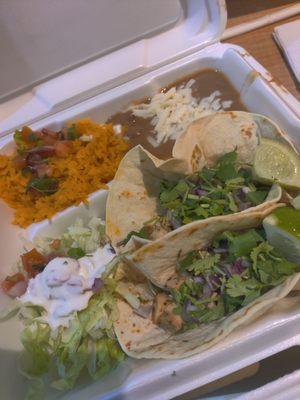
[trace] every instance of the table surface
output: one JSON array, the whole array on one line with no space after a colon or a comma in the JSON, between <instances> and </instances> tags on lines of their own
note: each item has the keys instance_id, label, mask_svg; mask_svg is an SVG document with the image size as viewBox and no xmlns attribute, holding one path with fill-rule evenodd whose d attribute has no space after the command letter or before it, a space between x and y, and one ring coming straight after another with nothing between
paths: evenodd
<instances>
[{"instance_id":1,"label":"table surface","mask_svg":"<svg viewBox=\"0 0 300 400\"><path fill-rule=\"evenodd\" d=\"M272 33L275 27L300 18L300 14L293 17L279 21L273 24L265 26L244 34L230 38L226 41L240 46L244 48L255 58L281 83L300 101L300 87L282 53L273 38ZM247 21L252 20L283 8L300 2L293 0L227 0L228 20L227 28Z\"/></svg>"}]
</instances>

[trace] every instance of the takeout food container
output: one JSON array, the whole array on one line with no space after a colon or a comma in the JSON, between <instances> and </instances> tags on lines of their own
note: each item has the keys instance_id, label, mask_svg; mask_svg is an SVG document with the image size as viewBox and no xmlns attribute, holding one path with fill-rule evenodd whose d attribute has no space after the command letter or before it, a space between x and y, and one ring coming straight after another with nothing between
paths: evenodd
<instances>
[{"instance_id":1,"label":"takeout food container","mask_svg":"<svg viewBox=\"0 0 300 400\"><path fill-rule=\"evenodd\" d=\"M223 73L239 93L242 101L249 111L269 116L287 133L300 151L300 107L298 101L280 84L244 49L235 45L219 43L219 39L226 26L226 6L224 0L197 1L189 0L160 2L155 0L152 4L166 18L155 21L156 10L149 16L155 20L149 32L144 32L142 27L132 35L117 38L124 46L116 50L116 37L98 52L98 58L35 86L33 77L29 91L3 102L0 108L0 146L3 152L11 145L13 130L27 124L34 130L44 127L59 129L68 122L87 117L97 122L103 122L111 115L123 109L133 101L154 95L159 89L183 77L206 68L213 68ZM237 331L223 342L204 353L187 359L175 361L157 361L129 360L102 380L68 394L63 398L101 398L104 394L109 398L116 398L121 395L133 399L161 399L177 396L198 386L208 383L259 360L282 349L295 345L294 335L300 331L300 306L296 303L283 301L270 314L261 318L250 326ZM23 237L33 240L37 235L54 236L63 232L77 216L87 220L92 214L105 218L105 204L107 191L103 190L91 194L89 207L82 205L64 210L50 221L43 221L23 230L11 224L13 212L4 202L0 201L1 228L1 262L0 279L6 276L22 251L24 244ZM20 327L17 321L11 320L1 325L0 345L1 361L14 368L13 360L20 348L19 337ZM0 293L1 308L7 306L9 299L4 294ZM21 380L14 385L15 393L22 393ZM124 382L124 368L129 365L132 370ZM8 388L6 398L11 398L13 388ZM2 374L0 382L2 387L7 378ZM133 0L127 2L129 14ZM46 71L46 77L58 71ZM110 7L118 7L117 2L112 2ZM65 70L73 65L68 65L60 66ZM91 2L85 2L86 7L92 7ZM118 24L116 20L113 26L105 27L112 29ZM87 61L90 57L85 55Z\"/></svg>"}]
</instances>

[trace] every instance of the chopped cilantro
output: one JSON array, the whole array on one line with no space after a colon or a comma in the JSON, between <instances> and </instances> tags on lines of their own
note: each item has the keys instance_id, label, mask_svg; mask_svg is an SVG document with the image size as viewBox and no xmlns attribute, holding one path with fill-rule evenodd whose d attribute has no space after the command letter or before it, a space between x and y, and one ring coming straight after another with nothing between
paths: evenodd
<instances>
[{"instance_id":1,"label":"chopped cilantro","mask_svg":"<svg viewBox=\"0 0 300 400\"><path fill-rule=\"evenodd\" d=\"M186 267L186 270L193 273L196 277L197 276L201 274L205 274L205 275L211 272L213 267L217 264L220 259L220 255L218 254L214 254L210 255L206 255L202 258L197 259L193 261L190 265Z\"/></svg>"},{"instance_id":2,"label":"chopped cilantro","mask_svg":"<svg viewBox=\"0 0 300 400\"><path fill-rule=\"evenodd\" d=\"M229 243L229 253L234 256L237 257L248 255L249 255L252 249L256 246L258 242L262 241L264 239L253 229L251 229L244 233L240 233L240 232L234 234L228 235Z\"/></svg>"},{"instance_id":3,"label":"chopped cilantro","mask_svg":"<svg viewBox=\"0 0 300 400\"><path fill-rule=\"evenodd\" d=\"M228 280L226 284L226 290L228 295L232 297L236 297L247 296L253 292L254 291L260 293L261 288L262 286L259 281L258 282L255 278L251 278L246 280L241 277L241 275L233 274Z\"/></svg>"},{"instance_id":4,"label":"chopped cilantro","mask_svg":"<svg viewBox=\"0 0 300 400\"><path fill-rule=\"evenodd\" d=\"M217 320L238 310L282 282L290 275L298 271L300 267L282 258L277 252L264 238L260 230L251 229L247 231L239 232L227 231L217 237L210 248L205 251L191 251L178 263L178 271L186 278L179 288L170 290L175 304L175 313L180 314L185 321L185 329L189 329L200 324Z\"/></svg>"},{"instance_id":5,"label":"chopped cilantro","mask_svg":"<svg viewBox=\"0 0 300 400\"><path fill-rule=\"evenodd\" d=\"M17 145L22 144L23 140L22 139L22 132L20 130L16 130L13 136L14 140Z\"/></svg>"},{"instance_id":6,"label":"chopped cilantro","mask_svg":"<svg viewBox=\"0 0 300 400\"><path fill-rule=\"evenodd\" d=\"M230 179L227 180L226 183L227 186L233 189L236 188L238 188L245 183L245 179L241 176L238 176L238 177Z\"/></svg>"},{"instance_id":7,"label":"chopped cilantro","mask_svg":"<svg viewBox=\"0 0 300 400\"><path fill-rule=\"evenodd\" d=\"M199 177L203 179L205 181L210 185L209 181L210 182L213 179L216 174L216 170L212 168L209 168L205 167L200 171L198 173Z\"/></svg>"},{"instance_id":8,"label":"chopped cilantro","mask_svg":"<svg viewBox=\"0 0 300 400\"><path fill-rule=\"evenodd\" d=\"M237 159L237 155L236 150L233 151L223 155L219 160L216 168L217 170L216 175L221 181L225 183L228 180L230 180L238 178L238 170L236 164Z\"/></svg>"},{"instance_id":9,"label":"chopped cilantro","mask_svg":"<svg viewBox=\"0 0 300 400\"><path fill-rule=\"evenodd\" d=\"M67 129L67 139L70 140L76 140L79 136L79 134L76 129L76 125L77 124L73 123L70 128Z\"/></svg>"},{"instance_id":10,"label":"chopped cilantro","mask_svg":"<svg viewBox=\"0 0 300 400\"><path fill-rule=\"evenodd\" d=\"M27 186L27 191L32 190L42 195L50 195L55 193L58 189L58 180L56 179L45 176L46 177L40 178L32 178L29 182Z\"/></svg>"},{"instance_id":11,"label":"chopped cilantro","mask_svg":"<svg viewBox=\"0 0 300 400\"><path fill-rule=\"evenodd\" d=\"M193 261L197 255L197 252L195 251L191 251L186 255L184 259L182 259L179 263L179 270L182 271L187 269L193 262Z\"/></svg>"},{"instance_id":12,"label":"chopped cilantro","mask_svg":"<svg viewBox=\"0 0 300 400\"><path fill-rule=\"evenodd\" d=\"M189 191L190 187L187 182L183 181L185 180L180 180L173 188L173 184L170 189L166 184L165 189L165 190L161 192L160 197L161 202L166 203L172 202L181 196L185 195Z\"/></svg>"},{"instance_id":13,"label":"chopped cilantro","mask_svg":"<svg viewBox=\"0 0 300 400\"><path fill-rule=\"evenodd\" d=\"M136 236L141 238L148 239L149 237L149 235L147 231L147 229L144 225L139 231L133 231L129 232L125 239L118 243L120 244L117 245L124 246L128 243L132 236Z\"/></svg>"},{"instance_id":14,"label":"chopped cilantro","mask_svg":"<svg viewBox=\"0 0 300 400\"><path fill-rule=\"evenodd\" d=\"M40 139L39 138L34 132L31 132L28 136L28 141L32 142L36 142Z\"/></svg>"},{"instance_id":15,"label":"chopped cilantro","mask_svg":"<svg viewBox=\"0 0 300 400\"><path fill-rule=\"evenodd\" d=\"M247 193L246 194L246 199L255 205L259 205L260 204L264 201L267 196L268 192L268 190L254 190L256 191L251 191Z\"/></svg>"},{"instance_id":16,"label":"chopped cilantro","mask_svg":"<svg viewBox=\"0 0 300 400\"><path fill-rule=\"evenodd\" d=\"M229 201L228 205L230 210L234 213L239 211L239 210L234 200L233 196L231 192L230 191L227 195Z\"/></svg>"},{"instance_id":17,"label":"chopped cilantro","mask_svg":"<svg viewBox=\"0 0 300 400\"><path fill-rule=\"evenodd\" d=\"M79 248L72 247L68 250L67 255L72 258L78 259L85 256L85 253L83 249L78 247Z\"/></svg>"},{"instance_id":18,"label":"chopped cilantro","mask_svg":"<svg viewBox=\"0 0 300 400\"><path fill-rule=\"evenodd\" d=\"M270 252L273 248L268 242L264 241L257 246L253 248L250 254L250 257L253 263L253 268L256 273L257 271L257 265L258 257L263 254L270 254Z\"/></svg>"},{"instance_id":19,"label":"chopped cilantro","mask_svg":"<svg viewBox=\"0 0 300 400\"><path fill-rule=\"evenodd\" d=\"M272 246L268 244L268 242L264 241L251 251L250 257L253 263L253 269L257 276L261 282L268 285L275 286L280 283L288 276L297 271L297 266L294 264L281 257Z\"/></svg>"},{"instance_id":20,"label":"chopped cilantro","mask_svg":"<svg viewBox=\"0 0 300 400\"><path fill-rule=\"evenodd\" d=\"M208 323L219 319L223 317L225 313L224 302L222 298L220 298L214 303L213 303L213 299L209 299L212 300L210 303L212 305L209 307L206 305L199 306L197 310L193 311L190 312L190 317L194 319L199 323Z\"/></svg>"},{"instance_id":21,"label":"chopped cilantro","mask_svg":"<svg viewBox=\"0 0 300 400\"><path fill-rule=\"evenodd\" d=\"M235 164L237 160L237 154L236 150L233 150L233 151L226 153L220 157L217 164L218 166L227 165L235 165Z\"/></svg>"},{"instance_id":22,"label":"chopped cilantro","mask_svg":"<svg viewBox=\"0 0 300 400\"><path fill-rule=\"evenodd\" d=\"M167 214L170 221L174 219L179 222L175 225L177 226L213 216L231 214L259 204L265 200L268 190L264 186L261 190L259 185L257 188L253 183L252 175L249 169L239 168L236 150L222 156L218 161L215 167L211 168L205 167L197 173L182 179L175 183L167 180L162 181L159 199L160 205L162 210L161 215Z\"/></svg>"},{"instance_id":23,"label":"chopped cilantro","mask_svg":"<svg viewBox=\"0 0 300 400\"><path fill-rule=\"evenodd\" d=\"M241 304L241 299L238 297L232 297L230 296L225 292L223 296L223 298L225 309L225 315L228 315L239 309L239 308Z\"/></svg>"}]
</instances>

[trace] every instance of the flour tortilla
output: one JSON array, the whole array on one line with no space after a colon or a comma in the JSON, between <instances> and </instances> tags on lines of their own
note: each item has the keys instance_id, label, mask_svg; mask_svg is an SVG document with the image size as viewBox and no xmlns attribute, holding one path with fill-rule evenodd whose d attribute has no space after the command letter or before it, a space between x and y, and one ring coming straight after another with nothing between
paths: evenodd
<instances>
[{"instance_id":1,"label":"flour tortilla","mask_svg":"<svg viewBox=\"0 0 300 400\"><path fill-rule=\"evenodd\" d=\"M177 261L190 251L205 249L213 240L218 235L227 230L241 230L254 228L260 225L263 219L275 209L281 205L277 203L260 210L249 213L238 213L229 215L212 217L208 219L196 221L181 227L174 231L170 232L160 239L150 242L129 255L127 255L127 261L142 272L147 278L157 286L164 289L174 286L174 278L177 274L176 269Z\"/></svg>"},{"instance_id":2,"label":"flour tortilla","mask_svg":"<svg viewBox=\"0 0 300 400\"><path fill-rule=\"evenodd\" d=\"M120 344L125 353L134 358L154 358L173 359L184 358L204 351L220 341L237 328L250 323L260 316L291 291L300 279L300 272L287 278L284 282L233 314L220 320L205 324L184 333L175 334L154 324L151 319L143 318L134 313L133 309L123 300L118 300L119 320L113 325ZM210 218L209 220L196 222L172 232L160 239L148 244L128 257L128 262L136 267L156 285L166 289L170 288L169 283L177 275L176 268L176 263L179 257L182 257L192 250L206 248L217 235L227 230L238 230L256 227L261 224L262 220L276 205L267 210L250 213L216 217Z\"/></svg>"},{"instance_id":3,"label":"flour tortilla","mask_svg":"<svg viewBox=\"0 0 300 400\"><path fill-rule=\"evenodd\" d=\"M259 143L260 136L283 141L296 150L292 143L276 124L268 118L261 115L244 112L230 111L232 112L220 112L200 119L191 124L180 138L175 143L173 150L173 158L184 159L188 162L188 172L192 173L206 166L212 167L222 155L237 149L238 160L249 164L253 163L256 149Z\"/></svg>"},{"instance_id":4,"label":"flour tortilla","mask_svg":"<svg viewBox=\"0 0 300 400\"><path fill-rule=\"evenodd\" d=\"M160 183L162 179L177 180L184 175L187 168L187 164L185 160L171 159L164 161L157 158L140 146L137 146L128 152L122 160L120 164L111 187L109 191L106 208L106 233L111 240L112 245L117 249L118 243L126 237L129 232L140 230L144 222L148 221L157 215L157 201L160 190ZM137 237L135 243L140 242Z\"/></svg>"},{"instance_id":5,"label":"flour tortilla","mask_svg":"<svg viewBox=\"0 0 300 400\"><path fill-rule=\"evenodd\" d=\"M128 152L121 162L109 192L106 209L106 224L107 234L110 238L114 247L118 250L118 243L126 238L127 234L132 231L138 231L143 227L144 223L156 217L159 210L159 203L158 198L160 190L160 184L163 179L167 179L177 181L180 177L194 172L206 166L213 166L220 156L237 148L238 159L242 162L247 164L253 162L254 157L260 136L274 137L283 139L284 135L274 123L265 117L244 112L225 112L211 115L200 119L191 124L187 130L175 143L173 150L173 158L163 161L155 157L139 145ZM280 187L276 186L267 200L259 206L245 210L244 212L250 212L264 208L277 202L280 198L282 193ZM125 249L130 252L138 245L143 243L139 242L130 243Z\"/></svg>"},{"instance_id":6,"label":"flour tortilla","mask_svg":"<svg viewBox=\"0 0 300 400\"><path fill-rule=\"evenodd\" d=\"M252 114L239 112L230 112L226 113L217 113L200 119L192 123L185 132L175 143L173 150L173 157L187 160L188 164L188 173L192 173L203 168L205 166L212 167L223 154L230 152L236 149L239 161L249 164L253 162L255 152L259 142L258 129Z\"/></svg>"},{"instance_id":7,"label":"flour tortilla","mask_svg":"<svg viewBox=\"0 0 300 400\"><path fill-rule=\"evenodd\" d=\"M219 342L239 327L247 325L262 315L268 310L277 302L288 295L299 281L300 277L300 272L287 278L285 282L265 294L239 310L233 314L219 321L215 321L183 333L175 335L158 327L149 320L140 317L134 313L132 308L125 302L120 300L118 304L120 317L114 327L118 340L124 352L129 356L134 358L163 359L176 359L185 358L203 352Z\"/></svg>"}]
</instances>

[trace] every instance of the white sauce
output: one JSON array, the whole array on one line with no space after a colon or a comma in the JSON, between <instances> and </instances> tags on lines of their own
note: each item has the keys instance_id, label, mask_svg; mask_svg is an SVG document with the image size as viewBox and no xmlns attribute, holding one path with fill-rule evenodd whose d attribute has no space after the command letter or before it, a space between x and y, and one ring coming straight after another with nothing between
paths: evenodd
<instances>
[{"instance_id":1,"label":"white sauce","mask_svg":"<svg viewBox=\"0 0 300 400\"><path fill-rule=\"evenodd\" d=\"M24 303L28 303L41 306L46 310L46 314L43 320L49 324L54 331L59 325L68 326L69 322L74 312L79 311L87 307L89 299L93 294L92 288L95 278L100 278L105 270L106 265L113 259L114 255L111 251L108 245L98 249L93 254L83 257L77 260L66 257L58 257L50 261L42 272L34 278L30 279L26 293L19 299Z\"/></svg>"}]
</instances>

